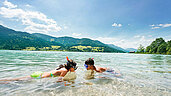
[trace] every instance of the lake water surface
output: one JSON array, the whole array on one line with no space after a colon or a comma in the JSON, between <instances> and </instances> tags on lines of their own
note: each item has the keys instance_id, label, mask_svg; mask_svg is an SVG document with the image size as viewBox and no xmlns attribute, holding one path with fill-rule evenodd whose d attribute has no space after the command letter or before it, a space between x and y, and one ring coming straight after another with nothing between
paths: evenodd
<instances>
[{"instance_id":1,"label":"lake water surface","mask_svg":"<svg viewBox=\"0 0 171 96\"><path fill-rule=\"evenodd\" d=\"M54 69L60 64L66 63L66 56L67 56L77 62L78 68L76 71L77 78L73 84L66 82L67 86L65 86L64 82L56 83L58 77L52 78L35 79L22 81L17 81L9 82L6 84L2 84L5 82L0 82L0 96L4 95L17 96L39 95L46 96L52 96L56 95L63 96L134 96L171 96L171 55L166 55L144 54L139 54L117 53L102 53L80 52L67 52L45 51L18 51L0 50L0 79L20 77L29 75L36 71L49 71ZM110 67L120 71L123 75L120 77L116 77L109 73L104 73L100 74L96 73L95 79L87 80L84 78L85 72L84 63L86 59L90 58L90 57L95 59L95 65L102 67ZM106 77L104 78L98 78L100 77Z\"/></svg>"}]
</instances>

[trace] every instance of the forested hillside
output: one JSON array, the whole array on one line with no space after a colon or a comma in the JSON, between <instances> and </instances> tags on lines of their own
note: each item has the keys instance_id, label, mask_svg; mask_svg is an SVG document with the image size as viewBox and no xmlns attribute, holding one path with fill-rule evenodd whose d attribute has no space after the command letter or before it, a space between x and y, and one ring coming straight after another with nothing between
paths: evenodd
<instances>
[{"instance_id":1,"label":"forested hillside","mask_svg":"<svg viewBox=\"0 0 171 96\"><path fill-rule=\"evenodd\" d=\"M88 52L123 52L125 51L114 49L116 48L112 48L105 44L100 42L100 41L88 39L89 38L84 38L80 39L69 37L60 37L58 38L43 34L36 33L32 34L26 33L28 32L23 32L17 31L4 27L0 25L0 49L13 50L33 50L50 51L71 51Z\"/></svg>"},{"instance_id":2,"label":"forested hillside","mask_svg":"<svg viewBox=\"0 0 171 96\"><path fill-rule=\"evenodd\" d=\"M171 40L170 40L166 42L165 41L163 38L155 38L157 39L150 44L150 45L145 48L141 45L140 46L138 49L137 53L141 53L156 54L166 54L171 55Z\"/></svg>"},{"instance_id":3,"label":"forested hillside","mask_svg":"<svg viewBox=\"0 0 171 96\"><path fill-rule=\"evenodd\" d=\"M0 25L0 49L18 50L25 49L27 47L34 47L38 49L39 48L46 47L50 47L52 45L60 46L62 45L55 42L49 42L44 40L40 38L38 38L34 36L31 34L24 32L17 31L10 29L7 28Z\"/></svg>"},{"instance_id":4,"label":"forested hillside","mask_svg":"<svg viewBox=\"0 0 171 96\"><path fill-rule=\"evenodd\" d=\"M95 52L93 51L97 52L95 51L104 52L121 52L123 53L124 51L113 48L97 40L92 40L87 38L77 39L79 38L67 37L54 37L43 34L38 33L34 33L33 35L48 41L51 41L59 43L63 45L64 45L67 50L78 51L85 52L83 51L88 52Z\"/></svg>"}]
</instances>

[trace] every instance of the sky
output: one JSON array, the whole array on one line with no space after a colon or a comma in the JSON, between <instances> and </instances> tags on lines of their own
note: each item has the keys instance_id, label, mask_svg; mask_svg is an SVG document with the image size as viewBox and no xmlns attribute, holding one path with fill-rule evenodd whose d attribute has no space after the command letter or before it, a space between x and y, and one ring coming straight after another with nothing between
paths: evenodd
<instances>
[{"instance_id":1,"label":"sky","mask_svg":"<svg viewBox=\"0 0 171 96\"><path fill-rule=\"evenodd\" d=\"M171 1L169 0L0 0L0 24L9 28L13 29L17 31L21 31L31 33L41 33L53 36L55 37L68 36L76 38L89 38L94 40L98 40L106 44L113 44L120 47L125 48L138 48L141 43L145 47L149 45L157 38L162 37L166 41L171 40L171 5L170 7Z\"/></svg>"}]
</instances>

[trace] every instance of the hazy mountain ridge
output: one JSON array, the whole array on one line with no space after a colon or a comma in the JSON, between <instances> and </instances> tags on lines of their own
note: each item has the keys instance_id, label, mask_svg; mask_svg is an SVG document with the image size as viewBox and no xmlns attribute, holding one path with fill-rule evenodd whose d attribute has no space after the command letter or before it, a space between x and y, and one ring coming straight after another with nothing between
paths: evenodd
<instances>
[{"instance_id":1,"label":"hazy mountain ridge","mask_svg":"<svg viewBox=\"0 0 171 96\"><path fill-rule=\"evenodd\" d=\"M124 49L113 44L108 44L108 46L109 46L116 49L121 50L125 52L130 52L128 50Z\"/></svg>"},{"instance_id":2,"label":"hazy mountain ridge","mask_svg":"<svg viewBox=\"0 0 171 96\"><path fill-rule=\"evenodd\" d=\"M125 50L129 51L127 52L133 51L137 52L137 49L133 48L126 48Z\"/></svg>"}]
</instances>

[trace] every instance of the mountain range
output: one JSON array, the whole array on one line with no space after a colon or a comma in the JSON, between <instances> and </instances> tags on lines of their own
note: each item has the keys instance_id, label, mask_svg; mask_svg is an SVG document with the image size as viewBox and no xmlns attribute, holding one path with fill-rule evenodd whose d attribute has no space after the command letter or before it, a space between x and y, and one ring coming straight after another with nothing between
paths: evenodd
<instances>
[{"instance_id":1,"label":"mountain range","mask_svg":"<svg viewBox=\"0 0 171 96\"><path fill-rule=\"evenodd\" d=\"M71 37L53 37L48 35L37 33L30 34L30 33L20 31L16 31L0 25L0 49L11 50L40 50L45 51L43 50L49 51L47 50L53 51L51 50L60 51L72 51L89 52L115 52L120 53L128 52L128 51L124 49L111 44L108 45L101 42L97 40L92 40L88 38L84 38L80 39Z\"/></svg>"},{"instance_id":2,"label":"mountain range","mask_svg":"<svg viewBox=\"0 0 171 96\"><path fill-rule=\"evenodd\" d=\"M128 52L134 52L132 51L137 52L137 49L133 48L126 48L125 50Z\"/></svg>"}]
</instances>

